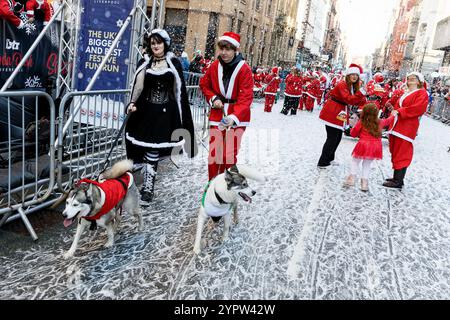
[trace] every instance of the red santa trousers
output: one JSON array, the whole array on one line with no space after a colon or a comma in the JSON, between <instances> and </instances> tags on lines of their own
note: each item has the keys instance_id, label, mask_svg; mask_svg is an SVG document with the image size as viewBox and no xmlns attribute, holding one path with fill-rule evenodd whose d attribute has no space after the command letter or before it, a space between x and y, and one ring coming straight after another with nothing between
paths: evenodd
<instances>
[{"instance_id":1,"label":"red santa trousers","mask_svg":"<svg viewBox=\"0 0 450 320\"><path fill-rule=\"evenodd\" d=\"M305 94L301 94L303 95L300 97L299 105L298 109L300 110L304 110L305 106L305 101L307 96Z\"/></svg>"},{"instance_id":2,"label":"red santa trousers","mask_svg":"<svg viewBox=\"0 0 450 320\"><path fill-rule=\"evenodd\" d=\"M306 96L305 107L307 111L312 111L314 108L315 99L310 97L311 96Z\"/></svg>"},{"instance_id":3,"label":"red santa trousers","mask_svg":"<svg viewBox=\"0 0 450 320\"><path fill-rule=\"evenodd\" d=\"M208 167L209 181L237 163L237 156L240 148L242 137L246 129L243 127L221 131L214 125L210 130L209 154L208 161Z\"/></svg>"},{"instance_id":4,"label":"red santa trousers","mask_svg":"<svg viewBox=\"0 0 450 320\"><path fill-rule=\"evenodd\" d=\"M264 111L267 112L271 112L272 110L273 105L275 101L276 96L275 95L271 95L267 94L265 96L265 106Z\"/></svg>"},{"instance_id":5,"label":"red santa trousers","mask_svg":"<svg viewBox=\"0 0 450 320\"><path fill-rule=\"evenodd\" d=\"M393 166L393 170L399 170L410 166L413 156L413 144L410 142L395 136L391 135L389 137L389 147L391 155L391 159Z\"/></svg>"}]
</instances>

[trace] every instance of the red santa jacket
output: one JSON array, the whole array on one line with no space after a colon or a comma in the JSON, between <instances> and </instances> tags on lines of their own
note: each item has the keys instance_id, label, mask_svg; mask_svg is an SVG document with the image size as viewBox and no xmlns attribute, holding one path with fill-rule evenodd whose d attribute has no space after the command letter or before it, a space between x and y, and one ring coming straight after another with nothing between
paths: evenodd
<instances>
[{"instance_id":1,"label":"red santa jacket","mask_svg":"<svg viewBox=\"0 0 450 320\"><path fill-rule=\"evenodd\" d=\"M345 80L341 80L330 92L329 98L325 103L323 108L320 113L319 118L324 121L326 125L332 127L344 130L344 121L337 118L339 114L343 111L345 112L348 120L348 110L347 105L354 105L358 106L363 104L367 101L362 91L361 90L353 94L349 89Z\"/></svg>"},{"instance_id":2,"label":"red santa jacket","mask_svg":"<svg viewBox=\"0 0 450 320\"><path fill-rule=\"evenodd\" d=\"M368 97L368 101L376 104L379 110L383 109L385 105L389 98L388 93L381 85L377 84L374 80L370 80L367 85L366 88L367 93Z\"/></svg>"},{"instance_id":3,"label":"red santa jacket","mask_svg":"<svg viewBox=\"0 0 450 320\"><path fill-rule=\"evenodd\" d=\"M261 88L262 87L263 79L264 81L264 76L261 72L260 74L256 73L254 75L254 86L258 88Z\"/></svg>"},{"instance_id":4,"label":"red santa jacket","mask_svg":"<svg viewBox=\"0 0 450 320\"><path fill-rule=\"evenodd\" d=\"M213 105L212 101L217 97L236 101L233 103L224 103L224 110L213 108L212 107L209 118L211 126L218 126L224 115L231 117L234 121L236 127L245 127L249 125L251 115L250 108L253 101L253 81L252 72L250 67L243 59L236 67L230 81L227 92L225 92L223 81L223 68L218 59L214 61L200 81L200 87L209 104Z\"/></svg>"},{"instance_id":5,"label":"red santa jacket","mask_svg":"<svg viewBox=\"0 0 450 320\"><path fill-rule=\"evenodd\" d=\"M323 92L326 88L326 85L328 80L326 76L322 74L320 77L319 82L320 80L320 87Z\"/></svg>"},{"instance_id":6,"label":"red santa jacket","mask_svg":"<svg viewBox=\"0 0 450 320\"><path fill-rule=\"evenodd\" d=\"M286 86L285 92L285 96L296 97L300 97L302 94L302 88L303 82L302 84L302 79L300 76L296 76L292 74L289 74L286 78L285 80Z\"/></svg>"},{"instance_id":7,"label":"red santa jacket","mask_svg":"<svg viewBox=\"0 0 450 320\"><path fill-rule=\"evenodd\" d=\"M396 136L412 143L415 139L419 126L419 119L427 110L429 96L425 89L418 89L411 92L406 92L400 99L398 103L399 108L397 109L398 115L391 126L389 132L389 134Z\"/></svg>"},{"instance_id":8,"label":"red santa jacket","mask_svg":"<svg viewBox=\"0 0 450 320\"><path fill-rule=\"evenodd\" d=\"M305 94L314 99L315 99L319 100L321 97L323 92L321 90L321 84L319 79L314 79L307 85Z\"/></svg>"},{"instance_id":9,"label":"red santa jacket","mask_svg":"<svg viewBox=\"0 0 450 320\"><path fill-rule=\"evenodd\" d=\"M50 6L47 1L48 0L28 0L26 4L27 15L28 19L34 17L35 13L34 11L37 10L42 10L44 13L44 25L48 24L50 20L52 15L52 11Z\"/></svg>"},{"instance_id":10,"label":"red santa jacket","mask_svg":"<svg viewBox=\"0 0 450 320\"><path fill-rule=\"evenodd\" d=\"M103 191L105 199L104 198L104 203L100 211L95 215L91 217L83 217L87 220L92 221L100 219L101 217L109 212L118 205L119 202L125 197L129 187L133 180L131 173L126 173L118 178L114 179L110 179L100 183L96 181L87 179L83 179L78 182L80 183L87 183L92 184L98 187Z\"/></svg>"},{"instance_id":11,"label":"red santa jacket","mask_svg":"<svg viewBox=\"0 0 450 320\"><path fill-rule=\"evenodd\" d=\"M276 95L277 92L279 88L280 82L281 84L281 78L278 76L273 75L275 74L270 74L265 77L264 82L267 86L264 92L265 94L272 95Z\"/></svg>"},{"instance_id":12,"label":"red santa jacket","mask_svg":"<svg viewBox=\"0 0 450 320\"><path fill-rule=\"evenodd\" d=\"M18 17L14 14L14 5L17 3L13 0L0 0L0 18L4 19L12 24L19 29L24 27L24 22Z\"/></svg>"}]
</instances>

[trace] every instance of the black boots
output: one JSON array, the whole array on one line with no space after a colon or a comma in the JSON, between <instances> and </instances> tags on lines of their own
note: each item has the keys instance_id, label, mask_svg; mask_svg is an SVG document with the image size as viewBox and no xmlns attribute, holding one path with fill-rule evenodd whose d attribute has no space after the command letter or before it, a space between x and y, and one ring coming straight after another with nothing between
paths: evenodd
<instances>
[{"instance_id":1,"label":"black boots","mask_svg":"<svg viewBox=\"0 0 450 320\"><path fill-rule=\"evenodd\" d=\"M283 108L280 113L285 114L283 115L287 115L289 111L289 108L287 107L283 107Z\"/></svg>"},{"instance_id":2,"label":"black boots","mask_svg":"<svg viewBox=\"0 0 450 320\"><path fill-rule=\"evenodd\" d=\"M152 202L154 194L154 186L156 177L158 162L154 162L150 163L145 163L142 169L143 180L143 184L140 192L141 196L141 200L143 205L149 205L150 202Z\"/></svg>"},{"instance_id":3,"label":"black boots","mask_svg":"<svg viewBox=\"0 0 450 320\"><path fill-rule=\"evenodd\" d=\"M402 189L402 188L404 184L404 176L405 178L407 168L405 168L398 170L394 170L394 177L391 179L386 179L386 180L383 184L384 187L400 189Z\"/></svg>"}]
</instances>

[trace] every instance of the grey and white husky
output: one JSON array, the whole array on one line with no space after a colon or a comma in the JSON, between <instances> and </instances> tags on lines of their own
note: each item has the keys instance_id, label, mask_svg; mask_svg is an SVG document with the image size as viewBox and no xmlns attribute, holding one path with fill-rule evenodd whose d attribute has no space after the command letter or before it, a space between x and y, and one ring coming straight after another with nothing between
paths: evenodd
<instances>
[{"instance_id":1,"label":"grey and white husky","mask_svg":"<svg viewBox=\"0 0 450 320\"><path fill-rule=\"evenodd\" d=\"M201 241L203 229L206 222L211 218L216 221L223 217L224 219L223 242L228 238L231 224L231 214L233 214L236 225L238 222L237 205L239 198L248 203L252 203L252 197L257 193L248 186L247 179L255 180L261 182L265 181L267 178L256 171L244 166L235 165L210 181L203 196L198 218L196 236L193 251L198 255L201 251Z\"/></svg>"},{"instance_id":2,"label":"grey and white husky","mask_svg":"<svg viewBox=\"0 0 450 320\"><path fill-rule=\"evenodd\" d=\"M62 214L65 219L64 226L69 227L76 219L78 223L76 233L72 244L70 248L64 255L65 259L72 257L77 249L78 243L83 232L86 227L93 223L99 226L106 228L108 237L105 247L111 247L114 243L114 235L118 228L121 218L121 213L122 209L128 213L132 213L138 219L139 227L139 231L142 231L143 225L142 216L139 205L139 193L131 172L133 166L133 162L129 160L124 160L117 163L101 175L99 179L100 183L91 180L83 179L70 191L66 201L66 206Z\"/></svg>"}]
</instances>

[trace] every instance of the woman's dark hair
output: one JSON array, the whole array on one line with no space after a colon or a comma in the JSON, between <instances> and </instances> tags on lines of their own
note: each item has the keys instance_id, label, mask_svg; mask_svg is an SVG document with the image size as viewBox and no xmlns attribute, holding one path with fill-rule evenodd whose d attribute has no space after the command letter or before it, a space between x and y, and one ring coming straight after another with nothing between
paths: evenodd
<instances>
[{"instance_id":1,"label":"woman's dark hair","mask_svg":"<svg viewBox=\"0 0 450 320\"><path fill-rule=\"evenodd\" d=\"M347 75L345 78L345 80L350 91L353 86L353 92L355 93L359 91L360 89L360 76L358 76L358 80L354 83L352 83L350 79L350 75Z\"/></svg>"},{"instance_id":2,"label":"woman's dark hair","mask_svg":"<svg viewBox=\"0 0 450 320\"><path fill-rule=\"evenodd\" d=\"M161 44L159 43L164 43L164 52L166 55L170 48L166 43L164 39L158 34L157 33L150 35L150 36L147 40L147 53L148 51L149 55L153 55L153 51L151 49L151 43L152 39L154 39L156 43Z\"/></svg>"}]
</instances>

